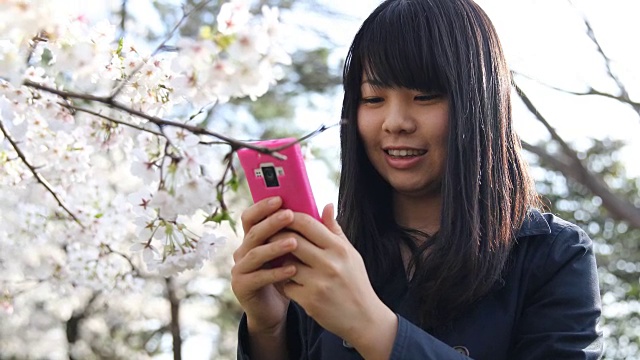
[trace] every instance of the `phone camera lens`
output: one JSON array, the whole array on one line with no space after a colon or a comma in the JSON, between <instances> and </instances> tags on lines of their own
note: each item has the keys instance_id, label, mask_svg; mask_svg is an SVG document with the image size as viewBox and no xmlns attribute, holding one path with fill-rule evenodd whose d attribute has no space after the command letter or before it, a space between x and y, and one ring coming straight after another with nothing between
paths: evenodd
<instances>
[{"instance_id":1,"label":"phone camera lens","mask_svg":"<svg viewBox=\"0 0 640 360\"><path fill-rule=\"evenodd\" d=\"M267 187L275 187L279 186L278 177L277 179L276 169L272 166L264 166L266 167L262 167L262 171L265 182Z\"/></svg>"}]
</instances>

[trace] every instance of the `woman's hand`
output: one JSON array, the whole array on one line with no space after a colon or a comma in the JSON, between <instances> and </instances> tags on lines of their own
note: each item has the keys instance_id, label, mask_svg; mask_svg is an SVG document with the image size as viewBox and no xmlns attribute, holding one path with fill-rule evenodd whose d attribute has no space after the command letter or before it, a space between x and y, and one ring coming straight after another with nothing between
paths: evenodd
<instances>
[{"instance_id":1,"label":"woman's hand","mask_svg":"<svg viewBox=\"0 0 640 360\"><path fill-rule=\"evenodd\" d=\"M291 264L280 267L270 268L267 263L294 250L296 246L296 242L290 238L270 241L270 239L293 221L294 215L292 211L280 209L282 201L278 196L258 202L244 211L241 219L245 235L242 243L233 255L235 264L231 271L231 286L235 295L246 314L250 334L259 334L275 336L285 328L287 308L290 300L275 288L274 284L285 281L295 274L296 270L295 266Z\"/></svg>"},{"instance_id":2,"label":"woman's hand","mask_svg":"<svg viewBox=\"0 0 640 360\"><path fill-rule=\"evenodd\" d=\"M351 344L367 359L380 358L388 358L392 348L397 329L397 317L377 296L371 285L361 256L344 235L341 228L333 217L333 205L328 205L323 209L322 224L306 214L295 213L293 220L286 228L297 233L286 233L296 240L297 245L293 253L300 262L286 262L287 266L293 265L297 269L290 281L284 284L284 293L298 304L324 328L339 336ZM280 239L284 233L277 235Z\"/></svg>"}]
</instances>

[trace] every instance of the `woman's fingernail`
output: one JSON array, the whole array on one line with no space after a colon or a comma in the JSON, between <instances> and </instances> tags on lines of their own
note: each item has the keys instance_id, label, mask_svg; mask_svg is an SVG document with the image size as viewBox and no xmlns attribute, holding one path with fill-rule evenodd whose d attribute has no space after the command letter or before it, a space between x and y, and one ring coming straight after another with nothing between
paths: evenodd
<instances>
[{"instance_id":1,"label":"woman's fingernail","mask_svg":"<svg viewBox=\"0 0 640 360\"><path fill-rule=\"evenodd\" d=\"M268 201L268 205L273 206L274 206L279 202L279 198L277 197L275 197L269 200Z\"/></svg>"},{"instance_id":2,"label":"woman's fingernail","mask_svg":"<svg viewBox=\"0 0 640 360\"><path fill-rule=\"evenodd\" d=\"M287 248L292 247L295 243L295 239L291 238L289 239L283 240L283 247Z\"/></svg>"}]
</instances>

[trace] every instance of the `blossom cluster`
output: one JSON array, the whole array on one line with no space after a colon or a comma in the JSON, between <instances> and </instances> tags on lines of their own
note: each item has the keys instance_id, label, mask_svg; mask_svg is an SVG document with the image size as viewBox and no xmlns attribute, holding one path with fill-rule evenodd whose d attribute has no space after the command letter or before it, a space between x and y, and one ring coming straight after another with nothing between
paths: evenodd
<instances>
[{"instance_id":1,"label":"blossom cluster","mask_svg":"<svg viewBox=\"0 0 640 360\"><path fill-rule=\"evenodd\" d=\"M3 249L0 262L7 269L2 282L52 280L97 288L114 287L142 271L169 276L185 270L200 267L216 247L224 243L224 237L211 218L227 210L221 198L234 174L221 160L230 151L211 146L213 132L197 131L211 106L241 97L259 98L283 75L280 66L289 64L290 58L280 45L281 32L277 9L264 6L260 14L251 14L248 1L234 0L222 5L214 25L202 29L198 38L175 38L175 51L149 50L137 45L133 39L117 38L115 26L105 21L93 23L64 4L64 0L8 0L0 2L0 135L0 241ZM10 309L11 289L7 289L0 303L2 309ZM147 267L138 269L136 259L143 259Z\"/></svg>"},{"instance_id":2,"label":"blossom cluster","mask_svg":"<svg viewBox=\"0 0 640 360\"><path fill-rule=\"evenodd\" d=\"M233 0L221 5L215 21L200 29L198 37L184 37L174 32L152 46L143 37L121 36L117 27L107 20L94 21L64 0L0 0L0 324L0 353L11 358L146 358L165 342L162 330L170 320L167 285L171 280L182 295L187 291L218 295L222 290L210 283L222 276L215 267L228 268L229 256L210 261L231 230L223 221L230 219L224 196L236 183L234 170L226 160L235 147L223 146L228 138L216 138L216 134L234 135L228 124L209 117L214 106L236 98L260 98L281 76L290 59L279 43L283 34L277 9L264 6L257 14L250 11L249 0ZM203 307L187 300L181 304L180 319L183 332L211 336L219 326L206 322L218 311L208 300ZM192 284L206 279L208 283L193 291Z\"/></svg>"}]
</instances>

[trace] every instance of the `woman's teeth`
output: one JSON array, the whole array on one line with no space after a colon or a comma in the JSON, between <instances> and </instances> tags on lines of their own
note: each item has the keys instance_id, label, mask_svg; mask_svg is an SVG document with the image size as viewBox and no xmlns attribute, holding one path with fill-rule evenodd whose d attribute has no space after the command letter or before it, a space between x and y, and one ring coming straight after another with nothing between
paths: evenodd
<instances>
[{"instance_id":1,"label":"woman's teeth","mask_svg":"<svg viewBox=\"0 0 640 360\"><path fill-rule=\"evenodd\" d=\"M427 152L424 150L404 149L400 150L394 150L386 150L386 153L394 157L402 157L419 156L424 154Z\"/></svg>"}]
</instances>

